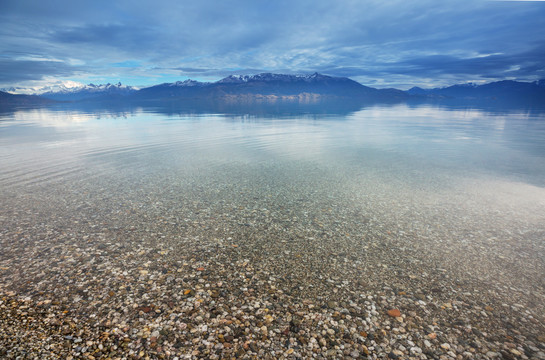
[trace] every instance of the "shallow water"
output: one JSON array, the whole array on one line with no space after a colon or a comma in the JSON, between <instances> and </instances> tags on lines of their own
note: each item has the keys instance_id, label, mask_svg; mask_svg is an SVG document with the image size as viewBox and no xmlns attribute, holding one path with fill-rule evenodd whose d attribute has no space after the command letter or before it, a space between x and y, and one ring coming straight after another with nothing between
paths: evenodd
<instances>
[{"instance_id":1,"label":"shallow water","mask_svg":"<svg viewBox=\"0 0 545 360\"><path fill-rule=\"evenodd\" d=\"M121 272L140 271L156 261L153 256L121 261L122 252L165 254L164 267L191 261L205 263L212 246L234 246L241 251L226 260L218 253L215 262L221 268L237 260L246 260L273 277L280 278L293 296L321 303L336 293L322 277L357 290L357 278L365 278L367 293L400 289L446 300L458 297L436 287L458 286L468 292L466 302L510 307L521 306L533 318L540 319L541 325L520 325L519 331L536 334L543 322L545 280L545 115L521 111L495 112L440 107L398 105L369 107L345 114L302 114L260 115L168 113L155 110L135 109L124 112L47 109L22 110L0 116L0 243L1 292L41 299L49 293L70 302L83 296L63 295L84 284L92 294L97 284L76 283L67 276L81 276L81 267L69 264L82 253L92 255L85 271L103 278ZM97 267L92 258L100 256L106 268ZM110 248L121 243L124 250ZM112 289L119 285L108 281Z\"/></svg>"},{"instance_id":2,"label":"shallow water","mask_svg":"<svg viewBox=\"0 0 545 360\"><path fill-rule=\"evenodd\" d=\"M352 208L367 219L376 221L365 231L374 231L373 226L404 230L419 224L424 228L444 223L447 244L458 245L457 231L471 236L484 231L541 233L545 226L545 115L516 112L492 113L479 110L398 105L370 107L348 114L306 114L267 116L212 114L167 114L152 110L135 109L129 112L113 113L108 111L86 112L40 109L16 111L0 118L0 180L5 230L19 224L9 214L59 202L58 209L45 211L32 221L40 222L63 213L83 206L92 207L98 216L137 206L142 212L175 213L175 205L183 211L183 194L198 202L206 202L209 211L226 202L235 207L248 204L257 209L266 207L279 218L304 213L310 203L319 202L322 207ZM360 218L342 218L345 223L357 223ZM497 240L500 244L513 240L506 236ZM537 242L538 249L542 255L544 242ZM523 236L518 242L519 247L525 247ZM543 256L536 265L543 266ZM330 220L337 221L333 212Z\"/></svg>"}]
</instances>

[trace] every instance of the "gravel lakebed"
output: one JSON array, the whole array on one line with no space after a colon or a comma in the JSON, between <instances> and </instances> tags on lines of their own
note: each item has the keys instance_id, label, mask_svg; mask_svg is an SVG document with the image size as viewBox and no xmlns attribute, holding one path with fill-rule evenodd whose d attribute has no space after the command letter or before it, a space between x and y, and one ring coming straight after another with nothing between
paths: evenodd
<instances>
[{"instance_id":1,"label":"gravel lakebed","mask_svg":"<svg viewBox=\"0 0 545 360\"><path fill-rule=\"evenodd\" d=\"M301 161L279 163L232 163L207 169L164 169L152 172L125 168L117 173L92 177L91 173L43 183L9 185L2 190L0 221L0 358L11 359L545 359L545 199L543 189L526 184L477 179L449 184L444 178L413 174L414 183L379 172L380 166L369 166L369 171L345 170Z\"/></svg>"}]
</instances>

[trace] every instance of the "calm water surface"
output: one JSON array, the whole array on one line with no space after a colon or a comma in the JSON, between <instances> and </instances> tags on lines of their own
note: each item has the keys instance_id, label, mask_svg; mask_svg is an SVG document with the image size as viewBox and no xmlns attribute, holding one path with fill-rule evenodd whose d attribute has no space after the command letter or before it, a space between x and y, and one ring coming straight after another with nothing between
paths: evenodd
<instances>
[{"instance_id":1,"label":"calm water surface","mask_svg":"<svg viewBox=\"0 0 545 360\"><path fill-rule=\"evenodd\" d=\"M211 228L219 236L228 236L242 226L257 226L274 241L279 228L287 237L312 229L343 229L341 233L356 232L361 243L369 236L390 238L403 249L412 249L441 268L450 269L457 276L483 280L492 279L531 300L534 289L543 292L545 267L545 115L519 111L495 113L478 110L398 105L369 107L343 115L321 114L275 115L183 114L138 109L125 112L94 111L22 110L0 116L0 195L4 242L23 231L29 239L40 239L53 228L89 236L114 229L119 239L128 238L135 227L161 234L161 221L173 225L198 217L203 224L203 238ZM173 239L184 234L184 226L162 233L161 238ZM14 259L7 255L2 259L6 269L14 265Z\"/></svg>"},{"instance_id":2,"label":"calm water surface","mask_svg":"<svg viewBox=\"0 0 545 360\"><path fill-rule=\"evenodd\" d=\"M126 113L102 111L86 112L39 109L18 111L0 116L0 183L3 189L48 183L82 181L94 176L123 176L128 182L131 175L146 176L161 171L175 172L181 177L226 166L268 164L275 164L279 169L285 164L311 164L318 169L334 169L336 173L371 172L384 177L383 182L393 181L426 187L435 180L447 176L453 181L485 178L535 186L537 191L545 186L545 114L533 115L525 112L495 113L466 109L435 108L430 106L412 107L400 105L388 107L372 107L344 115L318 115L314 114L269 116L209 114L168 114L137 109ZM223 181L230 181L227 173Z\"/></svg>"}]
</instances>

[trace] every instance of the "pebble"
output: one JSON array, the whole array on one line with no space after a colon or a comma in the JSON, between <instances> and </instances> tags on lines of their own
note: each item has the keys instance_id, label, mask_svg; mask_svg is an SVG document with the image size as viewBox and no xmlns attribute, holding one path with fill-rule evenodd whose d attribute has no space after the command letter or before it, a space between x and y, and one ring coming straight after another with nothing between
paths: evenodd
<instances>
[{"instance_id":1,"label":"pebble","mask_svg":"<svg viewBox=\"0 0 545 360\"><path fill-rule=\"evenodd\" d=\"M428 340L424 340L424 345L427 347L431 347L432 345Z\"/></svg>"},{"instance_id":2,"label":"pebble","mask_svg":"<svg viewBox=\"0 0 545 360\"><path fill-rule=\"evenodd\" d=\"M391 309L387 311L387 314L392 317L396 317L396 318L401 316L401 314L400 310L396 309Z\"/></svg>"},{"instance_id":3,"label":"pebble","mask_svg":"<svg viewBox=\"0 0 545 360\"><path fill-rule=\"evenodd\" d=\"M431 359L503 357L545 359L541 324L543 288L528 285L542 283L543 265L542 235L535 224L515 221L511 206L475 213L459 193L434 197L421 190L397 199L400 192L388 183L367 188L357 181L379 173L354 172L353 179L340 173L333 178L315 176L318 165L295 162L290 172L266 161L255 167L225 168L212 175L206 166L187 177L180 167L164 168L128 186L113 175L76 185L52 183L29 190L23 187L2 197L0 220L0 358L67 359L101 358L182 359L280 358ZM495 268L496 255L513 252ZM484 227L487 220L508 225ZM169 154L183 163L183 153ZM115 184L117 193L103 191ZM119 176L132 176L120 169Z\"/></svg>"},{"instance_id":4,"label":"pebble","mask_svg":"<svg viewBox=\"0 0 545 360\"><path fill-rule=\"evenodd\" d=\"M336 350L332 349L331 349L327 351L326 354L327 357L332 357L336 356L337 352Z\"/></svg>"}]
</instances>

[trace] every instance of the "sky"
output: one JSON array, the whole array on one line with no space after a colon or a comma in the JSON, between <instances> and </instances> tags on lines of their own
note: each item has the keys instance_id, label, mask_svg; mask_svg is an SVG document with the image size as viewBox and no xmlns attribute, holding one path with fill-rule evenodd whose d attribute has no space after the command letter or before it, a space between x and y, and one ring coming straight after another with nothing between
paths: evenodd
<instances>
[{"instance_id":1,"label":"sky","mask_svg":"<svg viewBox=\"0 0 545 360\"><path fill-rule=\"evenodd\" d=\"M215 81L232 74L255 74L265 72L297 74L320 73L333 76L345 76L369 86L406 89L415 85L428 88L470 82L481 83L507 79L529 81L545 78L545 1L425 0L268 0L227 1L193 0L151 1L129 0L104 1L54 0L0 0L0 88L15 86L34 87L70 81L85 83L122 83L139 87L191 78L200 81Z\"/></svg>"}]
</instances>

